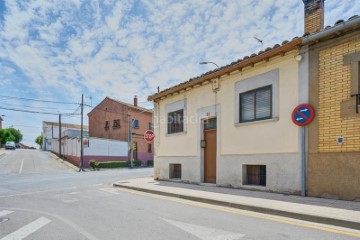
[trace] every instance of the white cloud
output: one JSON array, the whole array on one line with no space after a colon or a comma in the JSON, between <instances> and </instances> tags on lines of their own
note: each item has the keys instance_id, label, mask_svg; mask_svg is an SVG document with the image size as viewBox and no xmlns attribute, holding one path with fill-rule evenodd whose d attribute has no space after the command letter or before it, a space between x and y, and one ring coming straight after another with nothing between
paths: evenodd
<instances>
[{"instance_id":1,"label":"white cloud","mask_svg":"<svg viewBox=\"0 0 360 240\"><path fill-rule=\"evenodd\" d=\"M255 36L263 39L265 48L303 34L303 4L301 0L247 0L239 1L235 0L223 1L204 0L200 1L136 0L118 1L107 0L100 4L97 0L82 1L78 0L54 1L35 0L23 3L23 1L7 0L4 22L0 27L0 67L7 75L0 80L4 83L20 78L27 87L27 93L45 98L73 101L77 101L81 92L93 95L94 101L98 102L106 95L122 100L131 101L135 93L142 99L155 92L158 85L162 89L187 80L213 68L211 65L198 65L201 60L213 61L220 65L226 65L244 56L260 50L261 46L252 38ZM346 0L342 1L326 1L325 24L332 25L340 18L347 19L360 11L359 0ZM7 65L1 64L4 60L16 66L15 70Z\"/></svg>"}]
</instances>

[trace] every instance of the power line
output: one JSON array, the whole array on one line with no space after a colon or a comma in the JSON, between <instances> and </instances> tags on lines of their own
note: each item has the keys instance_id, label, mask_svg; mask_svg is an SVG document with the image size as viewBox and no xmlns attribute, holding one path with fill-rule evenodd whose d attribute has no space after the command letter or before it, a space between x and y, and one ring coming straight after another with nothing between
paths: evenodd
<instances>
[{"instance_id":1,"label":"power line","mask_svg":"<svg viewBox=\"0 0 360 240\"><path fill-rule=\"evenodd\" d=\"M45 112L35 111L29 110L17 109L11 108L1 107L0 105L0 109L2 109L12 111L22 112L31 113L41 114L50 115L59 115L59 113L49 112ZM68 113L64 113L64 115L76 115L78 114Z\"/></svg>"},{"instance_id":2,"label":"power line","mask_svg":"<svg viewBox=\"0 0 360 240\"><path fill-rule=\"evenodd\" d=\"M73 110L73 108L71 109L70 108L66 109L61 109L48 107L32 106L26 105L22 105L14 104L10 103L11 106L22 107L36 108L39 109L48 109L61 110Z\"/></svg>"},{"instance_id":3,"label":"power line","mask_svg":"<svg viewBox=\"0 0 360 240\"><path fill-rule=\"evenodd\" d=\"M76 105L74 104L78 105L80 103L70 102L64 102L58 101L44 100L28 98L22 98L18 97L6 96L0 95L1 98L8 98L13 99L26 100L31 101L44 102L48 103L65 104L69 104Z\"/></svg>"}]
</instances>

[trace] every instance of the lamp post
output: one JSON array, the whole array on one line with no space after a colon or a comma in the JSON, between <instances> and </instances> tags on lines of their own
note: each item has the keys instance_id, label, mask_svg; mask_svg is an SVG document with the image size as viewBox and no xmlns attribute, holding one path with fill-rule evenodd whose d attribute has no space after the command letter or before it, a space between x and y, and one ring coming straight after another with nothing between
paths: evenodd
<instances>
[{"instance_id":1,"label":"lamp post","mask_svg":"<svg viewBox=\"0 0 360 240\"><path fill-rule=\"evenodd\" d=\"M216 63L208 61L203 61L205 62L200 62L200 64L210 64L208 63L213 64L218 68L220 67L216 64Z\"/></svg>"}]
</instances>

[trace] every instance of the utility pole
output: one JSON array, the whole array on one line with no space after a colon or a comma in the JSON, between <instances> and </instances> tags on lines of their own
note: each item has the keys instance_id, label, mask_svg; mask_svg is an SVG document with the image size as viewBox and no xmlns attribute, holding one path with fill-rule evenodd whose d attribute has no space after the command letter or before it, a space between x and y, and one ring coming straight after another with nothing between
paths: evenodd
<instances>
[{"instance_id":1,"label":"utility pole","mask_svg":"<svg viewBox=\"0 0 360 240\"><path fill-rule=\"evenodd\" d=\"M61 151L61 114L59 114L59 154L60 158L62 154Z\"/></svg>"},{"instance_id":2,"label":"utility pole","mask_svg":"<svg viewBox=\"0 0 360 240\"><path fill-rule=\"evenodd\" d=\"M80 167L79 172L82 171L83 171L83 104L84 106L83 99L83 95L82 93L81 109L81 134L80 139L81 145L80 162Z\"/></svg>"},{"instance_id":3,"label":"utility pole","mask_svg":"<svg viewBox=\"0 0 360 240\"><path fill-rule=\"evenodd\" d=\"M130 167L133 168L133 149L132 130L133 122L130 117L130 114L128 114L129 130L129 137L130 153Z\"/></svg>"}]
</instances>

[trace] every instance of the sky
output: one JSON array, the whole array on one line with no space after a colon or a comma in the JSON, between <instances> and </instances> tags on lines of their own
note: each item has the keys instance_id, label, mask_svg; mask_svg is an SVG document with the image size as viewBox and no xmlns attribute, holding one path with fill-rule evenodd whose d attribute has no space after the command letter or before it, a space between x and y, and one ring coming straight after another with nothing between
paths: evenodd
<instances>
[{"instance_id":1,"label":"sky","mask_svg":"<svg viewBox=\"0 0 360 240\"><path fill-rule=\"evenodd\" d=\"M24 143L30 146L36 146L34 140L41 132L42 121L58 121L58 113L66 114L79 113L79 105L82 93L86 104L84 121L87 125L87 113L106 96L130 103L136 94L142 107L152 108L152 103L146 103L147 97L157 91L157 87L164 89L214 69L214 65L199 65L203 61L212 61L222 66L261 50L261 45L253 37L263 39L264 49L303 34L303 4L302 0L151 0L60 0L0 0L0 115L4 115L3 127L13 126L24 134ZM339 19L345 20L354 15L360 15L360 0L326 0L325 5L325 26L334 24ZM80 124L80 115L64 115L62 122ZM6 110L1 108L53 113L53 115L38 114ZM27 99L36 99L50 101L46 102L33 101ZM67 104L52 103L61 101Z\"/></svg>"}]
</instances>

